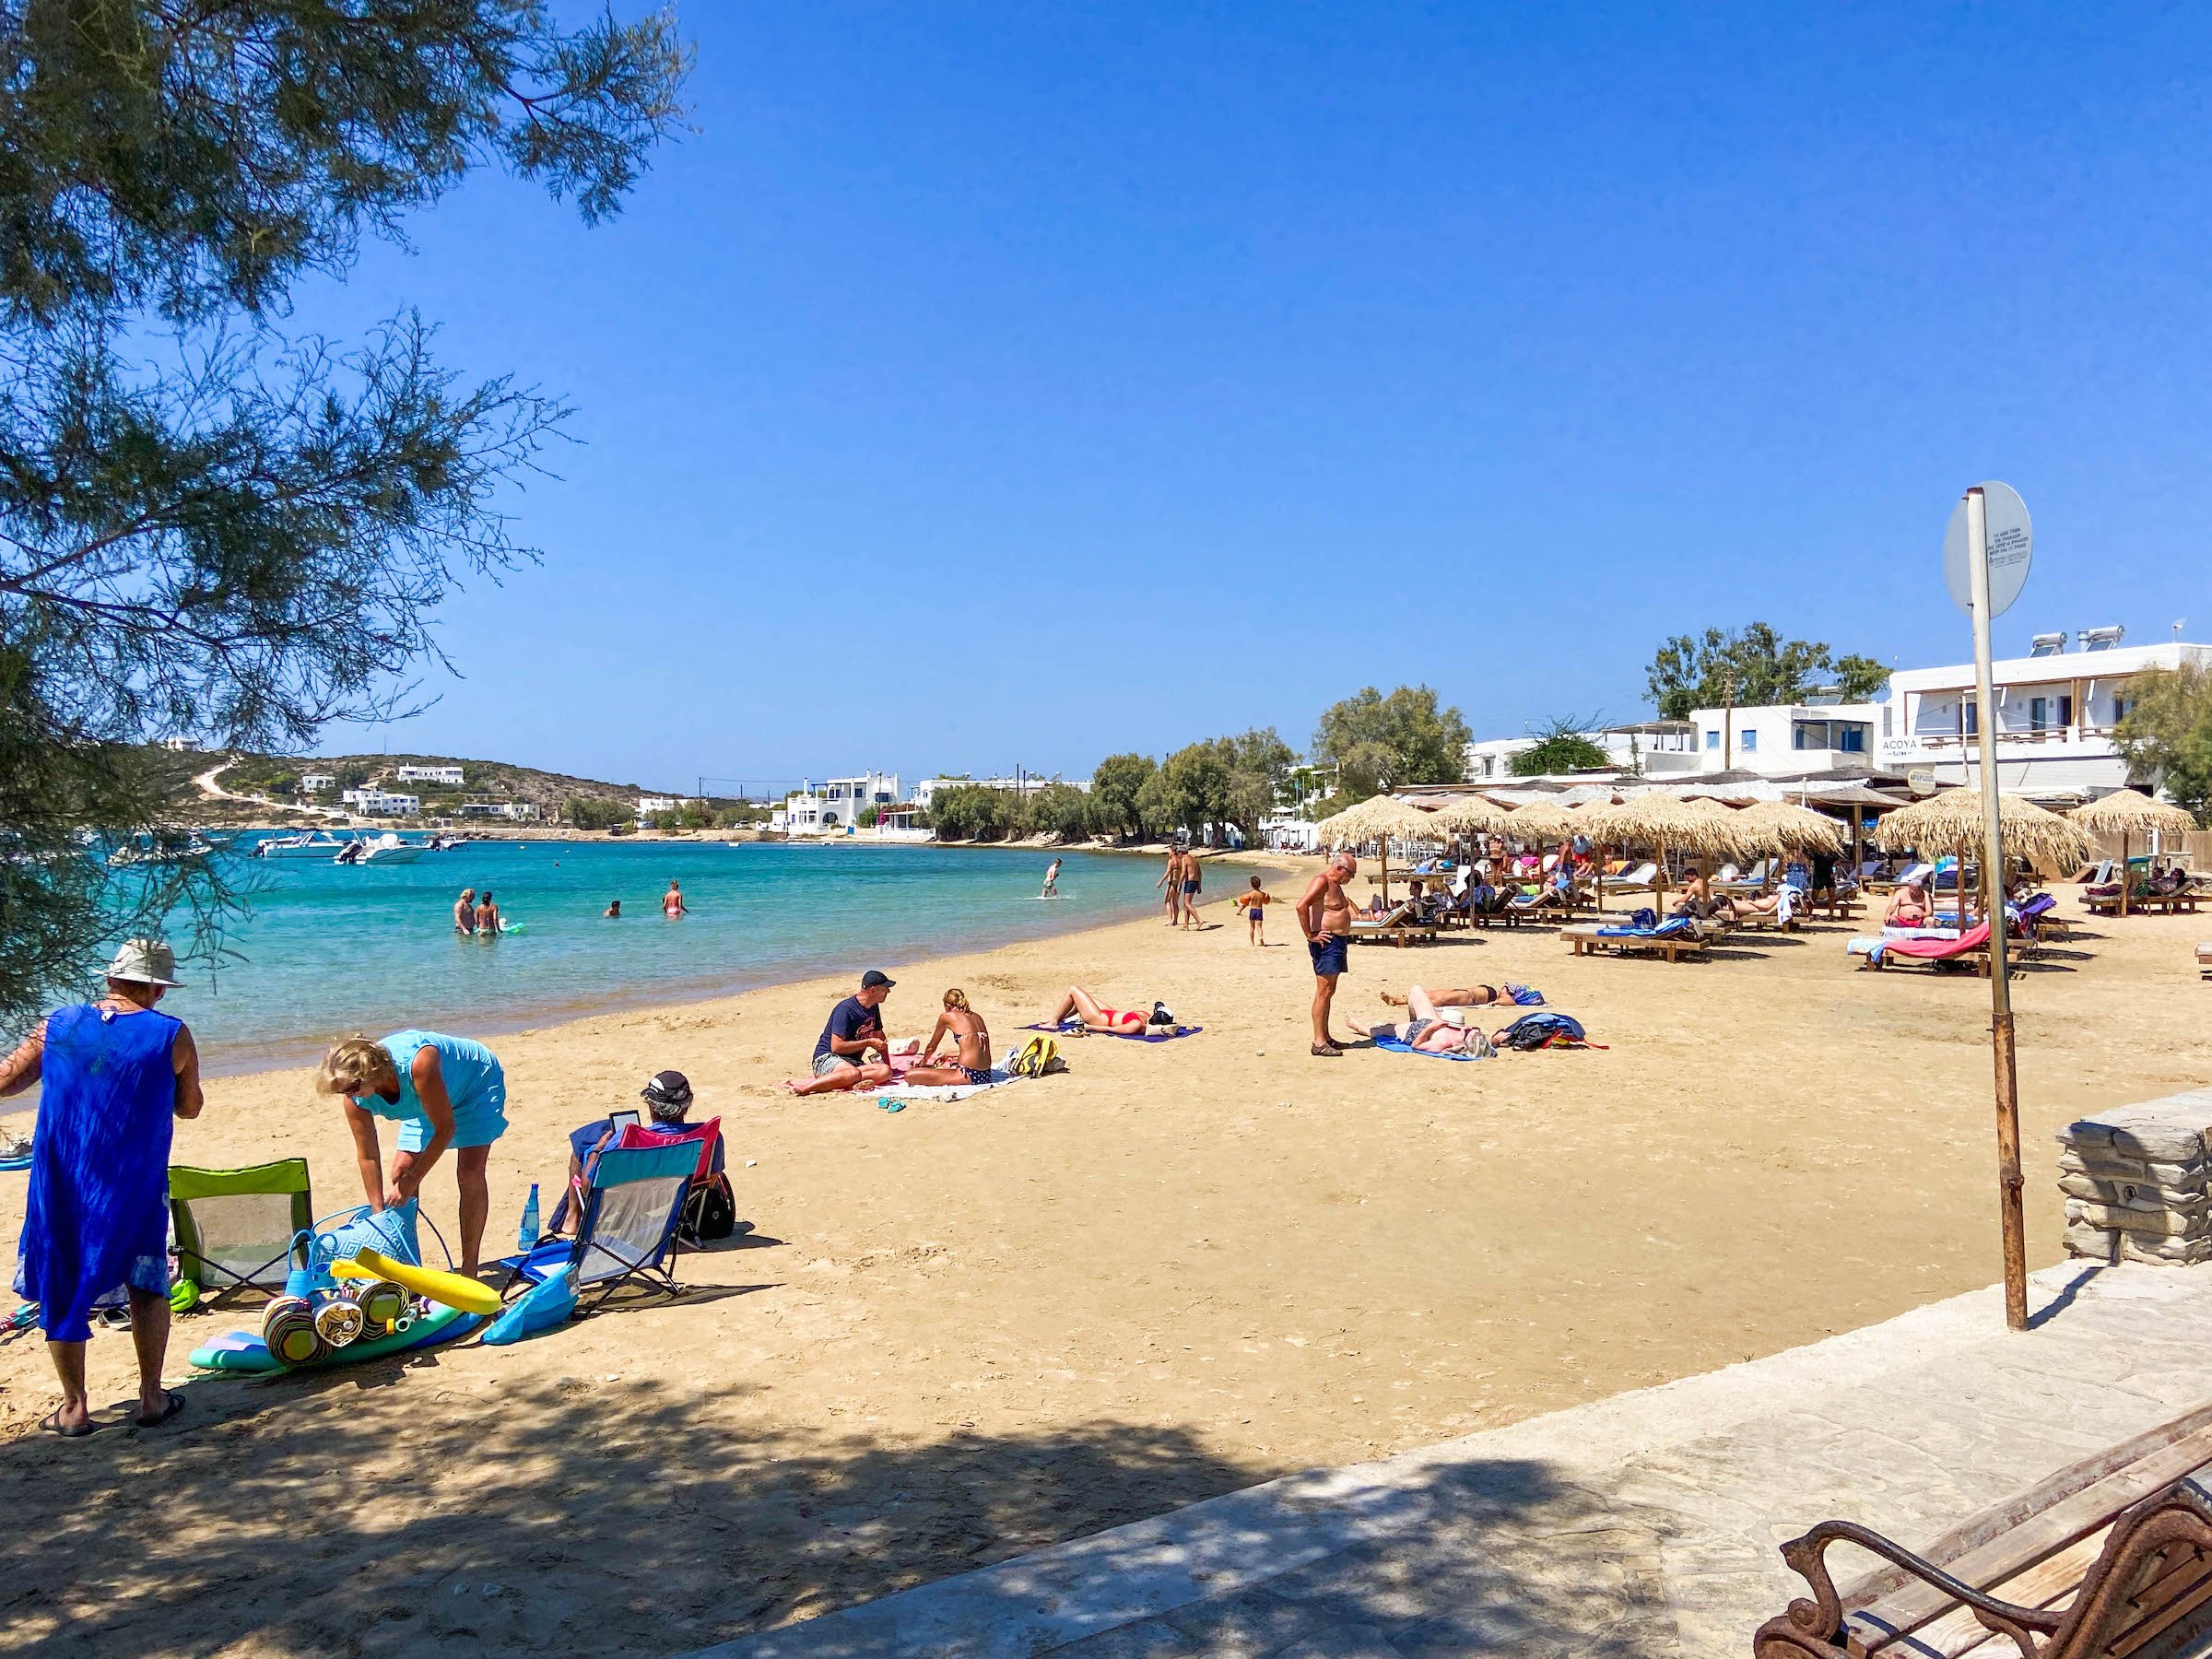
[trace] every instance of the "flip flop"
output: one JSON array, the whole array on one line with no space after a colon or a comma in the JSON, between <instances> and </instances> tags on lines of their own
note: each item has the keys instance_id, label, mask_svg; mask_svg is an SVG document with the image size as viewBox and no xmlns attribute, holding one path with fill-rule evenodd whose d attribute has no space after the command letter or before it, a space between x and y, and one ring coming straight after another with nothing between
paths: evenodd
<instances>
[{"instance_id":1,"label":"flip flop","mask_svg":"<svg viewBox=\"0 0 2212 1659\"><path fill-rule=\"evenodd\" d=\"M187 1403L186 1396L175 1391L164 1390L164 1405L159 1414L150 1418L141 1416L132 1418L133 1425L140 1429L153 1429L167 1423L182 1412Z\"/></svg>"},{"instance_id":2,"label":"flip flop","mask_svg":"<svg viewBox=\"0 0 2212 1659\"><path fill-rule=\"evenodd\" d=\"M99 1426L96 1420L88 1420L82 1428L65 1429L60 1425L58 1406L40 1421L38 1426L41 1430L64 1438L84 1438L95 1432Z\"/></svg>"}]
</instances>

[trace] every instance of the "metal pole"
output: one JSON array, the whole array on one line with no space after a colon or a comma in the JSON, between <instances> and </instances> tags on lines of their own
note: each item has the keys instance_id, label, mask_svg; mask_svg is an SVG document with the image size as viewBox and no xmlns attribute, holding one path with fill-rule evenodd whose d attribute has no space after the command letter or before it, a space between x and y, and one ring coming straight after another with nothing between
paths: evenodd
<instances>
[{"instance_id":1,"label":"metal pole","mask_svg":"<svg viewBox=\"0 0 2212 1659\"><path fill-rule=\"evenodd\" d=\"M2016 1332L2028 1329L2023 1198L2017 1094L2017 1069L2006 935L2005 890L1991 663L1989 584L1985 500L1978 486L1966 492L1967 532L1977 692L1978 733L1984 828L1983 913L1988 929L2004 1283L2007 1324Z\"/></svg>"}]
</instances>

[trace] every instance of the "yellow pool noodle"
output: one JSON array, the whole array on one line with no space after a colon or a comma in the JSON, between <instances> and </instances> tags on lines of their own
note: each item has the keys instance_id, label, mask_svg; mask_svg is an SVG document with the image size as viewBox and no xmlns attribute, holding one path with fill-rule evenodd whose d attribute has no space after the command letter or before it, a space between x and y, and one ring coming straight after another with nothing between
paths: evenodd
<instances>
[{"instance_id":1,"label":"yellow pool noodle","mask_svg":"<svg viewBox=\"0 0 2212 1659\"><path fill-rule=\"evenodd\" d=\"M347 1279L387 1278L423 1297L466 1312L488 1316L499 1313L503 1304L498 1291L459 1274L398 1263L371 1249L361 1249L353 1259L334 1261L329 1267L334 1277Z\"/></svg>"}]
</instances>

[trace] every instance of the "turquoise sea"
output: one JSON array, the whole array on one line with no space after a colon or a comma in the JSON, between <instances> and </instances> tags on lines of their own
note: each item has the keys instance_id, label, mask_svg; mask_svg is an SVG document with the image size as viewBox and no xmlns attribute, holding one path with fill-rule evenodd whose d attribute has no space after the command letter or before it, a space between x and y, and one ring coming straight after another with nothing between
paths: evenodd
<instances>
[{"instance_id":1,"label":"turquoise sea","mask_svg":"<svg viewBox=\"0 0 2212 1659\"><path fill-rule=\"evenodd\" d=\"M400 865L336 866L324 861L233 859L225 869L249 888L251 910L229 941L243 958L213 972L195 963L163 1005L191 1024L211 1070L235 1071L307 1059L332 1036L418 1024L476 1035L617 1006L700 996L1001 943L1137 915L1155 901L1159 859L1067 853L1056 900L1038 899L1050 852L959 849L918 845L553 841L471 842ZM453 935L451 907L462 888L490 888L517 933L488 943ZM679 881L691 914L665 920L659 901L671 877ZM625 915L610 921L600 912L618 897Z\"/></svg>"}]
</instances>

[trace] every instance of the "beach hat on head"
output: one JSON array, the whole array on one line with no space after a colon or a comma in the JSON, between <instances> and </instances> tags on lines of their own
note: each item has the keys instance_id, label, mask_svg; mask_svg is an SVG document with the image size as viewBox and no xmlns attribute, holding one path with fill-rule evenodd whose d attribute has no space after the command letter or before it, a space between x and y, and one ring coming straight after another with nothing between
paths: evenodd
<instances>
[{"instance_id":1,"label":"beach hat on head","mask_svg":"<svg viewBox=\"0 0 2212 1659\"><path fill-rule=\"evenodd\" d=\"M892 988L896 983L880 971L869 970L864 973L861 982L861 988Z\"/></svg>"},{"instance_id":2,"label":"beach hat on head","mask_svg":"<svg viewBox=\"0 0 2212 1659\"><path fill-rule=\"evenodd\" d=\"M640 1093L657 1118L667 1112L680 1114L692 1101L692 1090L685 1075L676 1070L664 1070L652 1077Z\"/></svg>"},{"instance_id":3,"label":"beach hat on head","mask_svg":"<svg viewBox=\"0 0 2212 1659\"><path fill-rule=\"evenodd\" d=\"M177 988L182 982L175 978L175 959L171 947L164 941L135 938L123 944L105 971L105 977L111 980Z\"/></svg>"}]
</instances>

